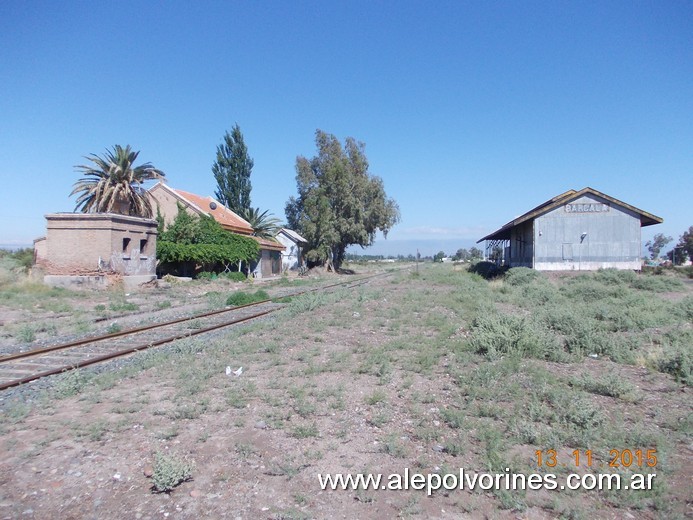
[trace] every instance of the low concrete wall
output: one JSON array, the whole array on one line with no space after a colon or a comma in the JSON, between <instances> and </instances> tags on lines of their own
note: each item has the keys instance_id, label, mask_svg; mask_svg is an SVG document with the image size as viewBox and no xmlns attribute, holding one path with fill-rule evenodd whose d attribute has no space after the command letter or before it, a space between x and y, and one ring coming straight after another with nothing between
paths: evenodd
<instances>
[{"instance_id":1,"label":"low concrete wall","mask_svg":"<svg viewBox=\"0 0 693 520\"><path fill-rule=\"evenodd\" d=\"M622 270L630 270L639 271L641 268L641 261L609 262L590 262L586 261L580 262L570 261L572 262L539 262L535 265L534 269L541 271L592 271L600 269L608 269L610 268Z\"/></svg>"},{"instance_id":2,"label":"low concrete wall","mask_svg":"<svg viewBox=\"0 0 693 520\"><path fill-rule=\"evenodd\" d=\"M54 287L60 287L73 289L76 288L92 288L103 289L108 287L115 280L122 283L124 289L129 290L135 289L143 284L149 283L156 280L156 275L143 275L119 277L102 275L100 276L82 276L78 275L74 276L66 275L44 275L43 282L47 285Z\"/></svg>"},{"instance_id":3,"label":"low concrete wall","mask_svg":"<svg viewBox=\"0 0 693 520\"><path fill-rule=\"evenodd\" d=\"M99 276L78 276L56 275L45 275L43 279L45 284L54 287L72 288L79 287L87 287L106 288L108 285L108 280L105 275Z\"/></svg>"}]
</instances>

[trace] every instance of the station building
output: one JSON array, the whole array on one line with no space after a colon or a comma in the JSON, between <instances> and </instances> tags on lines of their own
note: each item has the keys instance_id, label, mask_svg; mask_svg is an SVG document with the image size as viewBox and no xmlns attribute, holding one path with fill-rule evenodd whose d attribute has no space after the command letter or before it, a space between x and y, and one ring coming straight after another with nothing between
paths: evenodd
<instances>
[{"instance_id":1,"label":"station building","mask_svg":"<svg viewBox=\"0 0 693 520\"><path fill-rule=\"evenodd\" d=\"M477 243L486 242L487 257L493 250L503 252L495 261L510 267L523 266L540 270L596 270L602 268L641 270L641 227L662 223L663 219L589 187L578 191L572 189L552 198L509 222L497 230L480 239Z\"/></svg>"},{"instance_id":2,"label":"station building","mask_svg":"<svg viewBox=\"0 0 693 520\"><path fill-rule=\"evenodd\" d=\"M148 190L152 197L159 212L164 219L166 225L172 223L177 215L179 206L192 215L200 216L207 215L212 217L227 231L253 239L258 243L260 256L249 266L255 278L265 278L282 274L282 254L286 247L277 240L258 237L253 234L253 228L247 221L215 199L209 196L202 196L181 190L174 189L163 183L159 182Z\"/></svg>"}]
</instances>

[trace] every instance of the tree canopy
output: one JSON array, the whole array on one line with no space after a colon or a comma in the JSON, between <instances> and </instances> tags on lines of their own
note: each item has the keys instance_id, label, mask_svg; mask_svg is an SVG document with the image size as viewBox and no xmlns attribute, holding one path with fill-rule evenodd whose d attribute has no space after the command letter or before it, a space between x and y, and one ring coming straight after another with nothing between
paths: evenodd
<instances>
[{"instance_id":1,"label":"tree canopy","mask_svg":"<svg viewBox=\"0 0 693 520\"><path fill-rule=\"evenodd\" d=\"M468 250L464 248L459 248L453 257L453 260L460 261L466 261L470 258L470 254Z\"/></svg>"},{"instance_id":2,"label":"tree canopy","mask_svg":"<svg viewBox=\"0 0 693 520\"><path fill-rule=\"evenodd\" d=\"M681 265L685 262L686 258L693 259L693 226L690 226L679 238L679 240L675 247L667 253L667 257L677 265Z\"/></svg>"},{"instance_id":3,"label":"tree canopy","mask_svg":"<svg viewBox=\"0 0 693 520\"><path fill-rule=\"evenodd\" d=\"M149 180L159 180L164 178L165 174L148 163L137 166L133 166L140 152L132 150L128 144L125 148L115 144L113 151L107 150L103 158L93 154L84 157L94 165L79 165L74 167L83 173L85 177L74 183L71 196L79 193L74 211L80 210L85 213L104 213L109 212L148 218L152 218L152 208L148 193L142 184Z\"/></svg>"},{"instance_id":4,"label":"tree canopy","mask_svg":"<svg viewBox=\"0 0 693 520\"><path fill-rule=\"evenodd\" d=\"M289 198L285 209L288 225L298 231L307 239L306 258L313 263L332 263L335 269L339 269L344 258L346 249L350 244L365 247L373 244L378 229L386 236L389 230L399 221L400 213L396 202L386 196L382 180L368 172L369 165L364 152L365 145L349 137L343 147L334 135L317 130L315 141L318 154L311 159L299 156L296 162L296 176L298 196Z\"/></svg>"},{"instance_id":5,"label":"tree canopy","mask_svg":"<svg viewBox=\"0 0 693 520\"><path fill-rule=\"evenodd\" d=\"M483 259L483 251L476 247L472 247L469 251L469 259L473 261Z\"/></svg>"},{"instance_id":6,"label":"tree canopy","mask_svg":"<svg viewBox=\"0 0 693 520\"><path fill-rule=\"evenodd\" d=\"M223 142L217 148L216 161L211 168L217 183L215 194L217 200L239 215L250 209L250 200L251 184L250 177L254 163L250 157L238 124L235 124L230 134L226 131Z\"/></svg>"},{"instance_id":7,"label":"tree canopy","mask_svg":"<svg viewBox=\"0 0 693 520\"><path fill-rule=\"evenodd\" d=\"M651 260L656 260L659 256L661 251L667 244L673 240L673 238L669 236L666 236L662 233L657 233L651 241L646 242L646 246L651 256Z\"/></svg>"},{"instance_id":8,"label":"tree canopy","mask_svg":"<svg viewBox=\"0 0 693 520\"><path fill-rule=\"evenodd\" d=\"M689 259L693 261L693 226L690 226L689 229L682 234L679 240L678 246L680 246L686 253Z\"/></svg>"}]
</instances>

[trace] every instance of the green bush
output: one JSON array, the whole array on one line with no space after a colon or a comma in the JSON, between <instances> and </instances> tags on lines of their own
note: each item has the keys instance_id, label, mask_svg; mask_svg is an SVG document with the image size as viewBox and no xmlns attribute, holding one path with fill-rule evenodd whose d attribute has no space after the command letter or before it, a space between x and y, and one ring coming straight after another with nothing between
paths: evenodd
<instances>
[{"instance_id":1,"label":"green bush","mask_svg":"<svg viewBox=\"0 0 693 520\"><path fill-rule=\"evenodd\" d=\"M36 331L32 325L28 324L23 324L19 329L16 334L17 339L25 343L29 343L33 342L36 338Z\"/></svg>"},{"instance_id":2,"label":"green bush","mask_svg":"<svg viewBox=\"0 0 693 520\"><path fill-rule=\"evenodd\" d=\"M594 279L599 282L605 285L632 285L638 276L632 271L609 268L610 269L600 269L594 273Z\"/></svg>"},{"instance_id":3,"label":"green bush","mask_svg":"<svg viewBox=\"0 0 693 520\"><path fill-rule=\"evenodd\" d=\"M602 330L613 332L625 332L642 331L649 328L654 328L676 323L679 316L685 312L684 308L663 300L655 296L633 291L629 291L624 297L619 299L613 298L605 299L590 305L574 305L575 312L581 309L582 314L597 321Z\"/></svg>"},{"instance_id":4,"label":"green bush","mask_svg":"<svg viewBox=\"0 0 693 520\"><path fill-rule=\"evenodd\" d=\"M634 335L599 333L596 346L593 352L603 356L607 356L614 362L625 364L634 364L639 356L639 352L642 347L644 339L638 335Z\"/></svg>"},{"instance_id":5,"label":"green bush","mask_svg":"<svg viewBox=\"0 0 693 520\"><path fill-rule=\"evenodd\" d=\"M208 271L202 271L196 275L196 278L202 280L208 280L225 279L233 281L247 281L246 275L242 272L232 271L234 272L223 272L219 273Z\"/></svg>"},{"instance_id":6,"label":"green bush","mask_svg":"<svg viewBox=\"0 0 693 520\"><path fill-rule=\"evenodd\" d=\"M627 287L644 291L659 292L679 291L684 288L680 280L667 276L661 276L663 270L655 271L644 270L641 274L637 274L633 271L625 271L617 269L599 269L593 276L594 280L605 285Z\"/></svg>"},{"instance_id":7,"label":"green bush","mask_svg":"<svg viewBox=\"0 0 693 520\"><path fill-rule=\"evenodd\" d=\"M659 371L673 375L677 380L689 386L693 386L693 350L690 345L693 345L693 331L689 330L679 330L670 332L664 335L662 344L663 348L663 353L657 364L657 368Z\"/></svg>"},{"instance_id":8,"label":"green bush","mask_svg":"<svg viewBox=\"0 0 693 520\"><path fill-rule=\"evenodd\" d=\"M634 279L631 286L635 289L653 292L673 292L682 290L685 287L679 279L667 276L655 276L642 274Z\"/></svg>"},{"instance_id":9,"label":"green bush","mask_svg":"<svg viewBox=\"0 0 693 520\"><path fill-rule=\"evenodd\" d=\"M551 330L559 334L563 339L565 350L573 354L582 355L593 353L602 354L606 346L609 342L609 338L601 332L599 324L596 320L590 317L582 305L565 306L560 304L559 306L546 306L539 315L539 319Z\"/></svg>"},{"instance_id":10,"label":"green bush","mask_svg":"<svg viewBox=\"0 0 693 520\"><path fill-rule=\"evenodd\" d=\"M0 249L0 258L6 261L8 266L17 267L23 271L27 271L33 266L34 252L33 248L23 248L13 251Z\"/></svg>"},{"instance_id":11,"label":"green bush","mask_svg":"<svg viewBox=\"0 0 693 520\"><path fill-rule=\"evenodd\" d=\"M519 287L520 291L516 296L516 300L518 304L526 308L534 308L538 306L543 306L551 303L555 305L565 305L559 292L552 284L544 279L537 279L533 284L524 285Z\"/></svg>"},{"instance_id":12,"label":"green bush","mask_svg":"<svg viewBox=\"0 0 693 520\"><path fill-rule=\"evenodd\" d=\"M194 465L175 455L158 452L155 455L152 478L153 482L153 489L157 492L170 492L173 488L182 483L191 479Z\"/></svg>"},{"instance_id":13,"label":"green bush","mask_svg":"<svg viewBox=\"0 0 693 520\"><path fill-rule=\"evenodd\" d=\"M527 317L491 313L478 316L473 322L471 329L470 345L476 353L482 354L491 359L496 359L505 354L515 354L525 357L554 360L562 360L566 357L556 337L535 321Z\"/></svg>"},{"instance_id":14,"label":"green bush","mask_svg":"<svg viewBox=\"0 0 693 520\"><path fill-rule=\"evenodd\" d=\"M112 311L134 311L139 310L139 305L130 302L124 301L120 301L116 302L109 303L109 309Z\"/></svg>"},{"instance_id":15,"label":"green bush","mask_svg":"<svg viewBox=\"0 0 693 520\"><path fill-rule=\"evenodd\" d=\"M625 283L616 284L612 283L606 284L602 283L597 279L589 275L581 275L567 281L560 289L561 293L571 300L576 301L593 302L598 300L612 297L617 298L623 297L628 293L628 288Z\"/></svg>"},{"instance_id":16,"label":"green bush","mask_svg":"<svg viewBox=\"0 0 693 520\"><path fill-rule=\"evenodd\" d=\"M226 305L233 306L240 306L250 304L256 302L270 299L269 294L263 290L259 290L254 293L237 292L232 294L228 297L226 301Z\"/></svg>"},{"instance_id":17,"label":"green bush","mask_svg":"<svg viewBox=\"0 0 693 520\"><path fill-rule=\"evenodd\" d=\"M229 272L221 273L217 276L233 281L242 282L247 281L247 277L246 276L243 272L233 271L234 272Z\"/></svg>"},{"instance_id":18,"label":"green bush","mask_svg":"<svg viewBox=\"0 0 693 520\"><path fill-rule=\"evenodd\" d=\"M503 273L504 269L499 267L495 263L486 261L481 261L472 264L468 267L468 271L472 273L477 274L486 279L491 279L497 277Z\"/></svg>"},{"instance_id":19,"label":"green bush","mask_svg":"<svg viewBox=\"0 0 693 520\"><path fill-rule=\"evenodd\" d=\"M14 254L8 251L0 250L0 287L9 286L16 284L21 279L25 278L26 268L19 259L15 258Z\"/></svg>"},{"instance_id":20,"label":"green bush","mask_svg":"<svg viewBox=\"0 0 693 520\"><path fill-rule=\"evenodd\" d=\"M683 299L676 305L678 313L685 319L689 321L693 322L693 295L689 295Z\"/></svg>"},{"instance_id":21,"label":"green bush","mask_svg":"<svg viewBox=\"0 0 693 520\"><path fill-rule=\"evenodd\" d=\"M509 269L505 274L504 277L505 282L513 286L524 286L532 283L542 276L538 271L525 267L517 267Z\"/></svg>"},{"instance_id":22,"label":"green bush","mask_svg":"<svg viewBox=\"0 0 693 520\"><path fill-rule=\"evenodd\" d=\"M568 425L572 425L580 430L591 430L601 425L604 421L605 417L601 410L588 399L577 398L573 395L569 395L563 394L562 398L556 403L556 406L560 421Z\"/></svg>"},{"instance_id":23,"label":"green bush","mask_svg":"<svg viewBox=\"0 0 693 520\"><path fill-rule=\"evenodd\" d=\"M632 400L637 400L637 388L626 380L614 374L610 374L598 379L593 378L590 374L583 374L581 378L573 380L574 385L590 393L616 398Z\"/></svg>"}]
</instances>

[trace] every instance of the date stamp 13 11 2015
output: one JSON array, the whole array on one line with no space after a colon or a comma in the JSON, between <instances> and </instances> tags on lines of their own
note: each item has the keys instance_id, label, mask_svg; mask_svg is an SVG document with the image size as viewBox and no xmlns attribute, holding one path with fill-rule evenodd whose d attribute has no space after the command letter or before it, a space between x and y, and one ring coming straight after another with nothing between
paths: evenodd
<instances>
[{"instance_id":1,"label":"date stamp 13 11 2015","mask_svg":"<svg viewBox=\"0 0 693 520\"><path fill-rule=\"evenodd\" d=\"M592 450L574 450L568 455L559 457L559 451L552 449L536 450L534 453L538 467L553 468L559 467L570 468L629 468L633 467L640 468L655 468L657 464L657 449L641 449L610 449L607 456L603 459L596 457Z\"/></svg>"}]
</instances>

